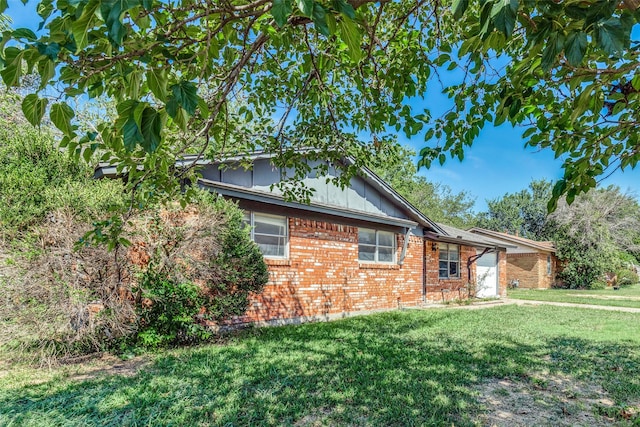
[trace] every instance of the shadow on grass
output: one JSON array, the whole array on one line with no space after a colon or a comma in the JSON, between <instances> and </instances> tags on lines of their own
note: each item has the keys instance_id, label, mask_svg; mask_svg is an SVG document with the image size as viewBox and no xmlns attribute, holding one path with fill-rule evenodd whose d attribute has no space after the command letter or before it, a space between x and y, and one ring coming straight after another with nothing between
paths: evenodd
<instances>
[{"instance_id":1,"label":"shadow on grass","mask_svg":"<svg viewBox=\"0 0 640 427\"><path fill-rule=\"evenodd\" d=\"M132 377L113 376L78 382L63 380L15 389L0 390L0 424L59 425L400 425L473 425L482 409L478 401L477 386L488 379L510 377L526 378L530 373L545 369L597 381L615 398L640 398L638 346L606 343L559 336L546 337L533 343L504 331L492 332L480 323L472 323L470 315L455 312L439 311L414 313L390 313L335 322L251 331L225 346L206 346L178 351L162 356L149 368ZM620 372L624 373L625 383L621 382Z\"/></svg>"}]
</instances>

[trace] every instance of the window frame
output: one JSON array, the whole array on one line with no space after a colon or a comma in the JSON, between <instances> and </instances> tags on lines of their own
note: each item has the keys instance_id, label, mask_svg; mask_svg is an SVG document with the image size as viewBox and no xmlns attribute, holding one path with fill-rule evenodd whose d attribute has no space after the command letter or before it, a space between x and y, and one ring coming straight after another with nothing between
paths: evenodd
<instances>
[{"instance_id":1,"label":"window frame","mask_svg":"<svg viewBox=\"0 0 640 427\"><path fill-rule=\"evenodd\" d=\"M438 278L446 280L457 279L461 279L461 273L460 269L461 263L461 254L460 245L451 243L444 243L442 242L438 244ZM443 269L440 266L441 262L447 262L447 270L446 268L447 275L443 277L442 273ZM456 275L453 276L450 274L452 262L453 263L457 264ZM456 248L457 255L457 259L452 259L451 255L453 246ZM446 259L442 259L443 252L447 254ZM445 248L443 251L443 246Z\"/></svg>"},{"instance_id":2,"label":"window frame","mask_svg":"<svg viewBox=\"0 0 640 427\"><path fill-rule=\"evenodd\" d=\"M363 227L358 227L358 263L381 264L396 264L397 260L397 238L395 232L383 230L374 229ZM361 253L360 248L361 246L374 247L374 260L364 260L359 257ZM375 244L369 243L360 243L360 232L362 231L374 232L375 236ZM392 255L391 260L387 261L383 260L381 262L379 255L380 253L379 248L390 248ZM391 246L380 244L380 233L387 233L391 235Z\"/></svg>"},{"instance_id":3,"label":"window frame","mask_svg":"<svg viewBox=\"0 0 640 427\"><path fill-rule=\"evenodd\" d=\"M266 214L266 213L250 211L245 211L243 219L245 223L250 226L250 238L259 247L263 257L271 259L289 259L289 224L288 217L283 215ZM260 243L256 242L255 237L255 219L256 215L259 217L275 218L284 220L284 235L279 235L263 233L258 233L259 236L267 236L280 238L284 238L284 248L283 255L268 255L263 252ZM247 218L248 217L249 221L247 224Z\"/></svg>"},{"instance_id":4,"label":"window frame","mask_svg":"<svg viewBox=\"0 0 640 427\"><path fill-rule=\"evenodd\" d=\"M547 275L550 276L552 275L552 269L553 271L552 264L552 259L551 255L547 255Z\"/></svg>"}]
</instances>

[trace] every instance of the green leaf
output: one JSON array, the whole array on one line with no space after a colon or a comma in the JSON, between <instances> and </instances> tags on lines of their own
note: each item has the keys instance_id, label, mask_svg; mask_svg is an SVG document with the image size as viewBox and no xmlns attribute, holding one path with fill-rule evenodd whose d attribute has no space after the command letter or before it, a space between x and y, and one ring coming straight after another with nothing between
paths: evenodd
<instances>
[{"instance_id":1,"label":"green leaf","mask_svg":"<svg viewBox=\"0 0 640 427\"><path fill-rule=\"evenodd\" d=\"M15 47L7 47L4 53L5 66L0 72L5 85L10 87L19 85L22 74L23 67L22 60L25 52Z\"/></svg>"},{"instance_id":2,"label":"green leaf","mask_svg":"<svg viewBox=\"0 0 640 427\"><path fill-rule=\"evenodd\" d=\"M317 30L322 34L328 37L330 34L326 18L326 12L323 6L318 3L314 3L314 6L312 19Z\"/></svg>"},{"instance_id":3,"label":"green leaf","mask_svg":"<svg viewBox=\"0 0 640 427\"><path fill-rule=\"evenodd\" d=\"M619 18L613 17L607 20L596 24L596 39L597 45L603 49L607 53L611 55L617 55L621 53L625 47L626 41L628 38L626 34Z\"/></svg>"},{"instance_id":4,"label":"green leaf","mask_svg":"<svg viewBox=\"0 0 640 427\"><path fill-rule=\"evenodd\" d=\"M122 131L124 145L126 150L130 152L134 151L138 143L142 143L144 139L140 130L132 116L123 124Z\"/></svg>"},{"instance_id":5,"label":"green leaf","mask_svg":"<svg viewBox=\"0 0 640 427\"><path fill-rule=\"evenodd\" d=\"M546 71L550 70L557 60L558 55L562 50L564 46L564 38L561 34L557 33L553 33L549 39L542 53L542 60L541 64L542 68Z\"/></svg>"},{"instance_id":6,"label":"green leaf","mask_svg":"<svg viewBox=\"0 0 640 427\"><path fill-rule=\"evenodd\" d=\"M515 28L516 16L518 8L518 0L497 0L493 5L491 12L491 16L493 19L494 26L500 31L507 36L510 36L514 29Z\"/></svg>"},{"instance_id":7,"label":"green leaf","mask_svg":"<svg viewBox=\"0 0 640 427\"><path fill-rule=\"evenodd\" d=\"M346 17L347 17L352 20L355 20L355 10L351 4L344 0L335 0L333 3L334 8Z\"/></svg>"},{"instance_id":8,"label":"green leaf","mask_svg":"<svg viewBox=\"0 0 640 427\"><path fill-rule=\"evenodd\" d=\"M469 0L453 0L452 9L454 13L454 18L456 19L460 19L469 6Z\"/></svg>"},{"instance_id":9,"label":"green leaf","mask_svg":"<svg viewBox=\"0 0 640 427\"><path fill-rule=\"evenodd\" d=\"M33 126L38 127L40 124L46 110L46 106L49 100L40 98L35 94L29 94L23 99L22 104L22 110L24 114L27 119Z\"/></svg>"},{"instance_id":10,"label":"green leaf","mask_svg":"<svg viewBox=\"0 0 640 427\"><path fill-rule=\"evenodd\" d=\"M82 152L82 156L85 162L85 163L89 163L93 154L93 150L92 150L87 146L85 146Z\"/></svg>"},{"instance_id":11,"label":"green leaf","mask_svg":"<svg viewBox=\"0 0 640 427\"><path fill-rule=\"evenodd\" d=\"M14 30L12 34L12 37L16 39L23 38L27 40L32 42L37 40L37 36L36 35L32 30L25 28L20 28L15 30Z\"/></svg>"},{"instance_id":12,"label":"green leaf","mask_svg":"<svg viewBox=\"0 0 640 427\"><path fill-rule=\"evenodd\" d=\"M43 44L45 43L35 43L39 53L46 56L53 61L56 60L60 51L60 45L57 43Z\"/></svg>"},{"instance_id":13,"label":"green leaf","mask_svg":"<svg viewBox=\"0 0 640 427\"><path fill-rule=\"evenodd\" d=\"M585 88L581 94L576 98L574 102L573 109L570 120L572 124L579 116L580 116L586 111L588 110L590 105L592 94L594 87L593 83Z\"/></svg>"},{"instance_id":14,"label":"green leaf","mask_svg":"<svg viewBox=\"0 0 640 427\"><path fill-rule=\"evenodd\" d=\"M580 65L584 56L586 52L587 42L587 35L582 32L574 32L568 36L564 46L566 58L571 65L576 66Z\"/></svg>"},{"instance_id":15,"label":"green leaf","mask_svg":"<svg viewBox=\"0 0 640 427\"><path fill-rule=\"evenodd\" d=\"M274 0L273 5L271 9L271 13L276 23L279 27L283 27L287 23L288 19L292 12L291 0Z\"/></svg>"},{"instance_id":16,"label":"green leaf","mask_svg":"<svg viewBox=\"0 0 640 427\"><path fill-rule=\"evenodd\" d=\"M345 18L339 21L338 25L340 29L340 34L342 39L347 45L349 54L354 61L357 62L361 59L362 55L361 40L362 37L358 27L351 19L345 17Z\"/></svg>"},{"instance_id":17,"label":"green leaf","mask_svg":"<svg viewBox=\"0 0 640 427\"><path fill-rule=\"evenodd\" d=\"M109 1L102 1L100 8L101 14L104 20L108 30L108 36L111 41L121 47L126 30L122 22L122 18L123 14L133 7L139 5L139 1L133 0L113 0Z\"/></svg>"},{"instance_id":18,"label":"green leaf","mask_svg":"<svg viewBox=\"0 0 640 427\"><path fill-rule=\"evenodd\" d=\"M150 69L146 74L146 79L148 87L157 99L162 101L166 101L167 97L167 72L163 69Z\"/></svg>"},{"instance_id":19,"label":"green leaf","mask_svg":"<svg viewBox=\"0 0 640 427\"><path fill-rule=\"evenodd\" d=\"M8 4L7 0L0 0L0 13L4 13L8 7Z\"/></svg>"},{"instance_id":20,"label":"green leaf","mask_svg":"<svg viewBox=\"0 0 640 427\"><path fill-rule=\"evenodd\" d=\"M333 14L331 13L327 13L326 16L327 24L331 35L335 34L337 30L337 22Z\"/></svg>"},{"instance_id":21,"label":"green leaf","mask_svg":"<svg viewBox=\"0 0 640 427\"><path fill-rule=\"evenodd\" d=\"M55 63L48 58L45 58L38 62L38 73L40 77L40 84L39 88L42 89L46 87L51 79L55 76Z\"/></svg>"},{"instance_id":22,"label":"green leaf","mask_svg":"<svg viewBox=\"0 0 640 427\"><path fill-rule=\"evenodd\" d=\"M297 4L299 9L303 14L304 15L311 18L314 10L314 1L312 0L297 0Z\"/></svg>"},{"instance_id":23,"label":"green leaf","mask_svg":"<svg viewBox=\"0 0 640 427\"><path fill-rule=\"evenodd\" d=\"M141 143L146 152L151 153L155 152L160 145L161 141L162 122L160 114L152 107L146 107L143 112L141 120L141 132L143 139Z\"/></svg>"},{"instance_id":24,"label":"green leaf","mask_svg":"<svg viewBox=\"0 0 640 427\"><path fill-rule=\"evenodd\" d=\"M66 103L62 102L52 105L50 112L50 118L54 125L67 136L71 137L73 134L73 129L71 123L71 121L75 115L73 110Z\"/></svg>"},{"instance_id":25,"label":"green leaf","mask_svg":"<svg viewBox=\"0 0 640 427\"><path fill-rule=\"evenodd\" d=\"M91 0L84 6L81 17L70 25L76 44L76 49L75 53L79 53L82 49L88 45L88 36L90 28L92 28L92 24L94 17L99 5L99 0Z\"/></svg>"},{"instance_id":26,"label":"green leaf","mask_svg":"<svg viewBox=\"0 0 640 427\"><path fill-rule=\"evenodd\" d=\"M200 98L197 94L197 88L193 83L184 81L171 86L172 94L166 106L168 114L173 118L175 118L177 113L177 108L180 107L184 109L191 117L195 112Z\"/></svg>"}]
</instances>

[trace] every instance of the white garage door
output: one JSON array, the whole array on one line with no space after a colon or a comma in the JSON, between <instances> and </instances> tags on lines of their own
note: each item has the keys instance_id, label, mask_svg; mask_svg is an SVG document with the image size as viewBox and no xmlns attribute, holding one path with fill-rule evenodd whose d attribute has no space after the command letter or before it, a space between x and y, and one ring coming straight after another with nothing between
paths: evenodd
<instances>
[{"instance_id":1,"label":"white garage door","mask_svg":"<svg viewBox=\"0 0 640 427\"><path fill-rule=\"evenodd\" d=\"M477 286L476 291L476 296L479 298L489 298L498 296L498 270L497 257L495 253L486 253L476 261ZM480 255L482 251L478 251L478 255Z\"/></svg>"}]
</instances>

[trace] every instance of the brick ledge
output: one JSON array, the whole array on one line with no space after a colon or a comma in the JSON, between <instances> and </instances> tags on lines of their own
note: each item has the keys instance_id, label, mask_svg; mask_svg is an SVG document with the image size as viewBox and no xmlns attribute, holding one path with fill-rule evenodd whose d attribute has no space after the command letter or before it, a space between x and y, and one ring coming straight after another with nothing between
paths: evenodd
<instances>
[{"instance_id":1,"label":"brick ledge","mask_svg":"<svg viewBox=\"0 0 640 427\"><path fill-rule=\"evenodd\" d=\"M291 266L291 260L289 259L276 259L264 258L265 263L269 266Z\"/></svg>"},{"instance_id":2,"label":"brick ledge","mask_svg":"<svg viewBox=\"0 0 640 427\"><path fill-rule=\"evenodd\" d=\"M400 269L400 265L393 263L394 264L372 263L359 263L359 268L362 269L381 269L392 270L396 270Z\"/></svg>"}]
</instances>

